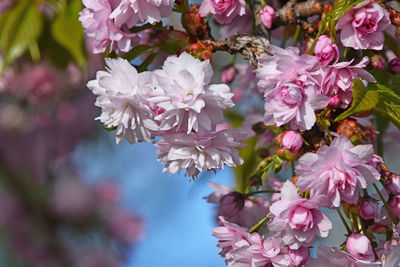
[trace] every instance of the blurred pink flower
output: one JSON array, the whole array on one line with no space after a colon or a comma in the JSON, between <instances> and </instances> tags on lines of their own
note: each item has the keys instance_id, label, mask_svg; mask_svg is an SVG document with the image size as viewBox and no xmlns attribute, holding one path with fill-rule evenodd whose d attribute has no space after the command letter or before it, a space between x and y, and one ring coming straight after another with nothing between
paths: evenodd
<instances>
[{"instance_id":1,"label":"blurred pink flower","mask_svg":"<svg viewBox=\"0 0 400 267\"><path fill-rule=\"evenodd\" d=\"M367 236L361 234L353 233L347 238L346 245L346 250L356 259L360 260L373 261L375 257L373 253L372 248L370 241Z\"/></svg>"},{"instance_id":2,"label":"blurred pink flower","mask_svg":"<svg viewBox=\"0 0 400 267\"><path fill-rule=\"evenodd\" d=\"M242 16L246 14L245 7L246 4L244 0L203 0L201 4L199 12L202 17L204 17L211 13L213 14L216 21L221 24L226 24L231 23L233 19L237 16Z\"/></svg>"},{"instance_id":3,"label":"blurred pink flower","mask_svg":"<svg viewBox=\"0 0 400 267\"><path fill-rule=\"evenodd\" d=\"M266 28L271 28L272 24L276 19L276 16L275 11L271 6L267 5L265 5L260 11L259 15L261 20L261 21Z\"/></svg>"}]
</instances>

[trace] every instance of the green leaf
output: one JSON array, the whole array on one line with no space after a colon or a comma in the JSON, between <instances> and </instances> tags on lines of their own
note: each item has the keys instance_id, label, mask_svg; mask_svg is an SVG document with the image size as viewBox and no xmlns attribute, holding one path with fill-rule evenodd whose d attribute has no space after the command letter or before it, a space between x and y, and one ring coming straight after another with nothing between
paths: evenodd
<instances>
[{"instance_id":1,"label":"green leaf","mask_svg":"<svg viewBox=\"0 0 400 267\"><path fill-rule=\"evenodd\" d=\"M162 22L161 21L153 25L148 23L141 26L137 26L130 29L130 32L135 33L148 29L166 30L167 30L166 28L162 26Z\"/></svg>"},{"instance_id":2,"label":"green leaf","mask_svg":"<svg viewBox=\"0 0 400 267\"><path fill-rule=\"evenodd\" d=\"M248 180L252 174L253 174L257 168L257 159L258 157L256 152L255 154L255 146L257 141L257 137L254 137L245 142L248 144L245 147L239 148L240 152L239 154L242 158L244 160L244 164L236 166L234 169L236 178L235 190L242 193L246 193L249 189L249 185Z\"/></svg>"},{"instance_id":3,"label":"green leaf","mask_svg":"<svg viewBox=\"0 0 400 267\"><path fill-rule=\"evenodd\" d=\"M81 1L82 0L71 0L68 4L64 9L60 11L53 24L51 30L53 37L59 44L69 51L78 65L78 66L82 68L86 66L86 56L84 46L84 34L83 29L78 19L79 15L79 11L81 11L83 7Z\"/></svg>"},{"instance_id":4,"label":"green leaf","mask_svg":"<svg viewBox=\"0 0 400 267\"><path fill-rule=\"evenodd\" d=\"M142 63L137 69L138 72L142 72L147 70L148 67L152 62L155 58L156 57L162 52L160 50L159 52L153 53L146 57L146 58Z\"/></svg>"},{"instance_id":5,"label":"green leaf","mask_svg":"<svg viewBox=\"0 0 400 267\"><path fill-rule=\"evenodd\" d=\"M400 129L400 106L391 104L384 101L382 101L376 106L375 111L382 116L390 120L394 125Z\"/></svg>"},{"instance_id":6,"label":"green leaf","mask_svg":"<svg viewBox=\"0 0 400 267\"><path fill-rule=\"evenodd\" d=\"M117 126L110 126L112 127L103 126L104 129L108 131L113 131L117 129Z\"/></svg>"},{"instance_id":7,"label":"green leaf","mask_svg":"<svg viewBox=\"0 0 400 267\"><path fill-rule=\"evenodd\" d=\"M122 56L125 60L126 59L130 61L142 55L155 49L160 48L156 46L143 45L139 45L134 47L130 50L130 51Z\"/></svg>"},{"instance_id":8,"label":"green leaf","mask_svg":"<svg viewBox=\"0 0 400 267\"><path fill-rule=\"evenodd\" d=\"M394 103L399 105L400 103L400 94L399 96L396 92L389 88L381 84L373 84L370 86L368 86L368 88L372 88L378 92L381 99L386 101Z\"/></svg>"},{"instance_id":9,"label":"green leaf","mask_svg":"<svg viewBox=\"0 0 400 267\"><path fill-rule=\"evenodd\" d=\"M335 119L336 122L344 119L358 112L369 110L373 109L379 102L379 92L372 90L367 90L360 80L354 78L353 83L353 99L351 107L341 114Z\"/></svg>"},{"instance_id":10,"label":"green leaf","mask_svg":"<svg viewBox=\"0 0 400 267\"><path fill-rule=\"evenodd\" d=\"M10 64L13 63L16 59L27 51L29 47L33 47L36 43L42 31L42 19L41 15L34 4L27 0L21 0L11 9L2 15L0 20L1 24L0 33L0 48L3 52L3 56L2 71Z\"/></svg>"}]
</instances>

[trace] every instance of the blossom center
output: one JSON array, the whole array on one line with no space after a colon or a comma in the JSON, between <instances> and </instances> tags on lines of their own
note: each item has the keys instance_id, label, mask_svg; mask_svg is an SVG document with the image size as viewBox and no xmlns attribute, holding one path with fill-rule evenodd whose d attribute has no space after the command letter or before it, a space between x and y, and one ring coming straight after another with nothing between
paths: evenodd
<instances>
[{"instance_id":1,"label":"blossom center","mask_svg":"<svg viewBox=\"0 0 400 267\"><path fill-rule=\"evenodd\" d=\"M287 84L281 86L281 90L280 91L283 102L289 105L298 105L302 103L303 101L303 88L296 84L292 83L285 83Z\"/></svg>"}]
</instances>

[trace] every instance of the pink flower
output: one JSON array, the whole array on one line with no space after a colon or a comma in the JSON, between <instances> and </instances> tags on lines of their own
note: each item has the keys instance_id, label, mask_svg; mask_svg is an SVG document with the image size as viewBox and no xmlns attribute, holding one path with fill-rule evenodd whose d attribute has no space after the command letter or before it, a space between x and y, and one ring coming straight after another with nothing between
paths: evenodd
<instances>
[{"instance_id":1,"label":"pink flower","mask_svg":"<svg viewBox=\"0 0 400 267\"><path fill-rule=\"evenodd\" d=\"M266 28L271 28L272 24L276 19L276 16L275 11L271 6L267 5L266 5L262 8L264 9L261 9L259 14L261 21Z\"/></svg>"},{"instance_id":2,"label":"pink flower","mask_svg":"<svg viewBox=\"0 0 400 267\"><path fill-rule=\"evenodd\" d=\"M360 260L356 259L349 254L343 251L336 247L328 247L324 245L319 245L317 251L318 259L311 259L306 266L309 267L319 267L323 266L330 267L345 267L343 266L350 267L377 267L381 266L381 262L374 262L367 260Z\"/></svg>"},{"instance_id":3,"label":"pink flower","mask_svg":"<svg viewBox=\"0 0 400 267\"><path fill-rule=\"evenodd\" d=\"M373 149L372 145L361 145L353 146L347 136L341 135L335 139L330 146L324 146L319 148L316 154L312 153L306 153L299 159L299 163L296 167L296 173L300 176L296 183L303 192L311 189L311 196L320 195L324 196L322 205L329 207L339 207L341 199L351 204L356 203L359 197L358 188L365 188L370 184L380 179L380 175L378 171L367 163L373 155Z\"/></svg>"},{"instance_id":4,"label":"pink flower","mask_svg":"<svg viewBox=\"0 0 400 267\"><path fill-rule=\"evenodd\" d=\"M348 238L346 242L346 249L355 259L362 260L373 261L374 259L374 255L373 253L371 244L369 239L365 235L354 233L352 233Z\"/></svg>"},{"instance_id":5,"label":"pink flower","mask_svg":"<svg viewBox=\"0 0 400 267\"><path fill-rule=\"evenodd\" d=\"M382 258L382 267L390 267L399 266L400 264L400 246L398 245L390 249L390 251L385 254Z\"/></svg>"},{"instance_id":6,"label":"pink flower","mask_svg":"<svg viewBox=\"0 0 400 267\"><path fill-rule=\"evenodd\" d=\"M154 93L155 96L149 99L155 106L165 110L154 118L160 122L160 130L167 131L172 129L175 131L184 131L188 134L193 131L197 132L201 130L207 131L211 131L215 130L216 125L224 122L223 113L223 109L229 108L234 106L232 99L233 95L227 85L223 84L217 84L209 85L213 72L209 60L202 62L185 52L178 56L171 56L164 62L163 69L154 71L155 88Z\"/></svg>"},{"instance_id":7,"label":"pink flower","mask_svg":"<svg viewBox=\"0 0 400 267\"><path fill-rule=\"evenodd\" d=\"M384 57L378 54L376 54L371 57L371 64L374 69L381 69L385 68L385 64L386 64Z\"/></svg>"},{"instance_id":8,"label":"pink flower","mask_svg":"<svg viewBox=\"0 0 400 267\"><path fill-rule=\"evenodd\" d=\"M368 220L376 218L380 217L379 216L379 207L376 201L372 199L364 199L366 200L362 200L360 206L360 215L363 219Z\"/></svg>"},{"instance_id":9,"label":"pink flower","mask_svg":"<svg viewBox=\"0 0 400 267\"><path fill-rule=\"evenodd\" d=\"M317 110L322 109L328 105L329 99L328 97L318 94L315 85L311 83L307 83L306 77L302 76L296 81L283 83L277 88L269 93L265 98L265 106L264 123L267 125L273 125L280 126L288 123L291 129L303 131L311 129L314 124L315 124L316 118L314 111Z\"/></svg>"},{"instance_id":10,"label":"pink flower","mask_svg":"<svg viewBox=\"0 0 400 267\"><path fill-rule=\"evenodd\" d=\"M183 133L165 133L162 139L153 143L160 148L155 152L159 155L157 160L167 164L162 171L167 171L171 174L178 172L179 173L182 169L186 169L186 175L193 178L197 176L201 170L208 170L223 169L225 164L231 167L242 164L243 160L239 156L239 152L234 148L244 146L240 141L246 137L246 134L237 130L223 130L218 132L198 133L193 132L189 134Z\"/></svg>"},{"instance_id":11,"label":"pink flower","mask_svg":"<svg viewBox=\"0 0 400 267\"><path fill-rule=\"evenodd\" d=\"M299 152L303 145L303 140L302 136L298 133L294 131L289 131L283 136L281 147L282 147L288 150L293 153L295 153Z\"/></svg>"},{"instance_id":12,"label":"pink flower","mask_svg":"<svg viewBox=\"0 0 400 267\"><path fill-rule=\"evenodd\" d=\"M389 206L392 212L396 218L400 218L400 195L395 195L389 203Z\"/></svg>"},{"instance_id":13,"label":"pink flower","mask_svg":"<svg viewBox=\"0 0 400 267\"><path fill-rule=\"evenodd\" d=\"M260 92L265 96L273 90L279 87L284 83L292 82L298 79L302 79L304 83L313 85L319 89L323 74L322 67L318 61L318 58L310 55L299 55L299 49L295 47L290 47L283 49L272 44L269 48L273 55L258 59L261 67L255 71L258 81L257 85Z\"/></svg>"},{"instance_id":14,"label":"pink flower","mask_svg":"<svg viewBox=\"0 0 400 267\"><path fill-rule=\"evenodd\" d=\"M325 66L333 60L335 59L337 60L339 56L339 53L338 48L335 43L333 43L331 38L330 37L325 35L321 35L318 39L314 49L314 52L320 63Z\"/></svg>"},{"instance_id":15,"label":"pink flower","mask_svg":"<svg viewBox=\"0 0 400 267\"><path fill-rule=\"evenodd\" d=\"M357 5L346 12L338 21L336 28L337 30L341 30L340 38L342 43L345 47L351 47L355 49L369 49L380 50L383 48L384 36L383 31L391 24L388 11L383 8L377 3L370 0L367 0Z\"/></svg>"},{"instance_id":16,"label":"pink flower","mask_svg":"<svg viewBox=\"0 0 400 267\"><path fill-rule=\"evenodd\" d=\"M309 248L305 247L300 247L299 249L295 250L289 249L289 253L288 251L290 263L294 266L302 266L307 262L310 257L310 252Z\"/></svg>"},{"instance_id":17,"label":"pink flower","mask_svg":"<svg viewBox=\"0 0 400 267\"><path fill-rule=\"evenodd\" d=\"M364 69L367 65L369 60L368 57L364 57L357 65L350 66L354 59L349 62L341 62L328 66L324 74L321 86L319 92L320 93L327 96L331 96L338 95L342 101L341 107L345 108L349 105L352 100L352 90L353 84L352 80L362 78L369 82L376 82L375 78L369 73Z\"/></svg>"},{"instance_id":18,"label":"pink flower","mask_svg":"<svg viewBox=\"0 0 400 267\"><path fill-rule=\"evenodd\" d=\"M108 46L111 45L109 50L114 50L118 53L124 52L128 52L131 47L132 39L135 35L122 28L120 24L118 27L110 17L112 11L117 5L118 1L114 0L100 0L96 1L90 0L82 0L86 8L81 11L79 19L85 29L85 33L92 41L93 49L93 53L97 54L105 52Z\"/></svg>"},{"instance_id":19,"label":"pink flower","mask_svg":"<svg viewBox=\"0 0 400 267\"><path fill-rule=\"evenodd\" d=\"M317 237L327 237L332 226L332 224L328 217L318 210L320 206L318 198L308 199L302 198L298 195L296 187L289 181L286 181L281 190L281 200L274 202L270 208L271 213L275 216L268 226L273 235L282 237L283 242L291 249L298 249L302 246L310 246L313 244Z\"/></svg>"},{"instance_id":20,"label":"pink flower","mask_svg":"<svg viewBox=\"0 0 400 267\"><path fill-rule=\"evenodd\" d=\"M119 26L123 26L125 24L130 28L134 27L137 24L145 23L147 21L152 24L154 24L162 19L162 18L167 17L172 13L172 5L174 2L174 0L124 0L120 0L118 5L113 11L110 15L110 19L115 19L115 24Z\"/></svg>"},{"instance_id":21,"label":"pink flower","mask_svg":"<svg viewBox=\"0 0 400 267\"><path fill-rule=\"evenodd\" d=\"M125 59L119 58L117 59L106 59L106 63L108 67L107 71L98 71L95 80L89 81L87 85L90 90L97 96L96 105L102 108L102 112L98 119L108 127L117 127L115 134L117 143L119 143L124 137L129 143L133 144L137 142L150 141L154 134L158 130L158 126L154 119L154 111L146 99L148 94L151 89L148 84L150 83L150 72L137 73L136 69Z\"/></svg>"},{"instance_id":22,"label":"pink flower","mask_svg":"<svg viewBox=\"0 0 400 267\"><path fill-rule=\"evenodd\" d=\"M237 16L241 16L245 15L245 6L246 4L244 0L203 0L201 4L199 12L202 17L206 17L209 13L213 14L216 21L221 24L227 24L231 23L233 19Z\"/></svg>"},{"instance_id":23,"label":"pink flower","mask_svg":"<svg viewBox=\"0 0 400 267\"><path fill-rule=\"evenodd\" d=\"M221 75L221 79L223 83L230 83L235 79L236 71L234 67L235 66L229 66L223 69L222 68Z\"/></svg>"}]
</instances>

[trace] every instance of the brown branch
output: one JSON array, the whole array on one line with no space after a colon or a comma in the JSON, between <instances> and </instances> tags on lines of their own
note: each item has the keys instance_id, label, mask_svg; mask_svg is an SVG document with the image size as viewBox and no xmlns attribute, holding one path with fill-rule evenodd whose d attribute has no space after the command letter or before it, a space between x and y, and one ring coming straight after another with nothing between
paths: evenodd
<instances>
[{"instance_id":1,"label":"brown branch","mask_svg":"<svg viewBox=\"0 0 400 267\"><path fill-rule=\"evenodd\" d=\"M241 53L256 69L258 66L258 59L272 54L269 51L270 41L266 37L262 36L255 36L248 34L235 34L229 38L224 41L215 41L209 40L205 42L209 44L213 47L214 51L226 51L232 54Z\"/></svg>"},{"instance_id":2,"label":"brown branch","mask_svg":"<svg viewBox=\"0 0 400 267\"><path fill-rule=\"evenodd\" d=\"M284 6L276 12L277 19L277 23L284 24L292 24L297 23L299 19L305 19L311 16L315 15L319 15L323 13L324 8L324 1L318 0L308 0L308 1L297 3L289 2Z\"/></svg>"}]
</instances>

